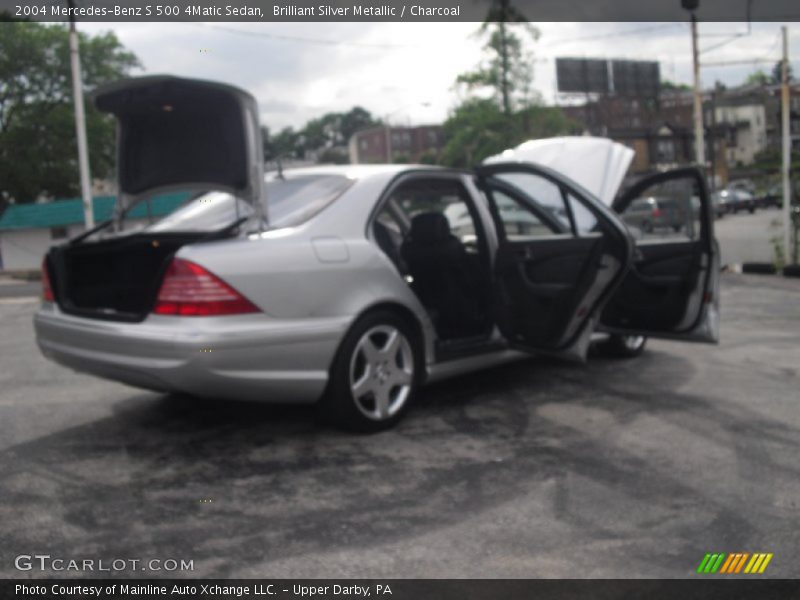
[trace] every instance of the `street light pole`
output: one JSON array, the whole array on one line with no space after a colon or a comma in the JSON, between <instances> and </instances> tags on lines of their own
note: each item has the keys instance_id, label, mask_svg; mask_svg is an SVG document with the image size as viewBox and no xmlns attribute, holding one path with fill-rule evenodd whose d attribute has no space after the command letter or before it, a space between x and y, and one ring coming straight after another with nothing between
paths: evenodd
<instances>
[{"instance_id":1,"label":"street light pole","mask_svg":"<svg viewBox=\"0 0 800 600\"><path fill-rule=\"evenodd\" d=\"M790 206L792 192L790 182L791 148L790 121L789 65L788 56L788 39L787 26L782 26L782 34L783 50L781 76L782 81L781 94L782 138L782 149L783 219L783 246L785 251L784 258L787 263L794 255L790 248Z\"/></svg>"},{"instance_id":2,"label":"street light pole","mask_svg":"<svg viewBox=\"0 0 800 600\"><path fill-rule=\"evenodd\" d=\"M701 88L700 79L700 70L698 42L697 22L695 12L692 10L691 17L692 45L693 60L694 94L694 123L695 145L696 162L701 166L705 165L705 150L703 120Z\"/></svg>"},{"instance_id":3,"label":"street light pole","mask_svg":"<svg viewBox=\"0 0 800 600\"><path fill-rule=\"evenodd\" d=\"M91 229L94 225L87 139L84 108L82 80L81 73L78 37L75 24L74 13L71 9L70 14L69 41L76 133L78 151L80 180L85 226L87 230ZM74 0L68 0L69 7L74 9Z\"/></svg>"}]
</instances>

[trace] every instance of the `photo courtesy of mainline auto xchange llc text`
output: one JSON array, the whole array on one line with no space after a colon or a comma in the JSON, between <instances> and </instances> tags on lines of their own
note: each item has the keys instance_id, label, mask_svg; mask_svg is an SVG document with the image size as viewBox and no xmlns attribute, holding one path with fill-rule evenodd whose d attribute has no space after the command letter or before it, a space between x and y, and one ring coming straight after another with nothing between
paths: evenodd
<instances>
[{"instance_id":1,"label":"photo courtesy of mainline auto xchange llc text","mask_svg":"<svg viewBox=\"0 0 800 600\"><path fill-rule=\"evenodd\" d=\"M791 598L799 595L797 514L800 205L800 7L777 1L672 0L656 3L571 0L543 5L518 0L248 3L244 0L94 3L90 0L0 3L0 533L0 598L191 598L345 599L354 598Z\"/></svg>"},{"instance_id":2,"label":"photo courtesy of mainline auto xchange llc text","mask_svg":"<svg viewBox=\"0 0 800 600\"><path fill-rule=\"evenodd\" d=\"M106 583L95 585L86 585L70 583L50 584L35 584L15 583L14 592L18 597L37 596L65 596L96 597L100 598L112 596L127 597L147 597L182 596L197 597L204 596L227 597L246 597L275 596L279 594L290 594L294 597L301 598L340 596L351 598L376 596L377 597L392 596L391 586L387 584L361 585L313 585L261 583L244 585L210 584L178 584L162 585L158 584Z\"/></svg>"}]
</instances>

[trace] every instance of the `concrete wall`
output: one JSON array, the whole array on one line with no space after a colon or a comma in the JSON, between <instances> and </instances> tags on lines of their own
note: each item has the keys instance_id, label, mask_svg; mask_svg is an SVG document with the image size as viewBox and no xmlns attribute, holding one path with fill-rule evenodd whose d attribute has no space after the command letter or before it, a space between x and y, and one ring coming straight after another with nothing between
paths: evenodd
<instances>
[{"instance_id":1,"label":"concrete wall","mask_svg":"<svg viewBox=\"0 0 800 600\"><path fill-rule=\"evenodd\" d=\"M35 229L13 230L0 231L0 262L3 270L36 269L40 267L43 256L51 245L62 243L71 237L75 236L84 231L84 225L72 225L67 227L68 237L57 239L51 239L51 230L43 228ZM144 220L130 221L130 224L144 224Z\"/></svg>"},{"instance_id":2,"label":"concrete wall","mask_svg":"<svg viewBox=\"0 0 800 600\"><path fill-rule=\"evenodd\" d=\"M9 230L0 232L0 256L2 260L2 266L3 270L27 269L34 269L40 267L43 256L49 247L53 244L67 240L67 238L52 240L50 229L26 229L24 230ZM69 236L76 235L83 230L83 226L72 226L68 228Z\"/></svg>"}]
</instances>

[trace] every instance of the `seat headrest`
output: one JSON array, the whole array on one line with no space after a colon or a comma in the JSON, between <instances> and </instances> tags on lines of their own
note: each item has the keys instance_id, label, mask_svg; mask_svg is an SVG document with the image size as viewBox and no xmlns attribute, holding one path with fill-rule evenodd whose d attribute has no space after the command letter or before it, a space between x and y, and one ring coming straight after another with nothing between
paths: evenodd
<instances>
[{"instance_id":1,"label":"seat headrest","mask_svg":"<svg viewBox=\"0 0 800 600\"><path fill-rule=\"evenodd\" d=\"M416 215L412 218L410 232L410 236L414 241L424 243L433 243L449 239L451 234L450 229L449 222L444 214L436 212L429 212Z\"/></svg>"}]
</instances>

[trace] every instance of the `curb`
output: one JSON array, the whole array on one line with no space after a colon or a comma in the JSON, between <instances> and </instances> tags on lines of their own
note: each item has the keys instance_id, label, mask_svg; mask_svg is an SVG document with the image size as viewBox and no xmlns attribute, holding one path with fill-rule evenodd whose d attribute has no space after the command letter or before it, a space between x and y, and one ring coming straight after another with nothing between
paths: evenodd
<instances>
[{"instance_id":1,"label":"curb","mask_svg":"<svg viewBox=\"0 0 800 600\"><path fill-rule=\"evenodd\" d=\"M800 265L788 265L783 268L783 277L800 277Z\"/></svg>"},{"instance_id":2,"label":"curb","mask_svg":"<svg viewBox=\"0 0 800 600\"><path fill-rule=\"evenodd\" d=\"M743 263L741 267L741 272L748 274L776 274L777 271L775 265L772 263Z\"/></svg>"}]
</instances>

